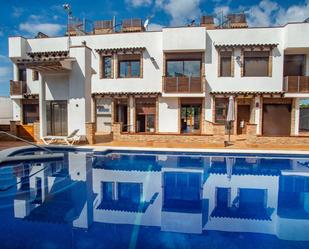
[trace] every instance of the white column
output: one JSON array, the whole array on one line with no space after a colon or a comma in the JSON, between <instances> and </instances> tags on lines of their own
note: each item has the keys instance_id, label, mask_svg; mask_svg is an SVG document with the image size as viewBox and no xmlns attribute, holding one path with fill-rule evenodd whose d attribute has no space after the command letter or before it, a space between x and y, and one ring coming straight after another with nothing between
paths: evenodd
<instances>
[{"instance_id":1,"label":"white column","mask_svg":"<svg viewBox=\"0 0 309 249\"><path fill-rule=\"evenodd\" d=\"M19 79L19 72L18 67L14 62L13 67L13 79L14 81L18 81Z\"/></svg>"},{"instance_id":2,"label":"white column","mask_svg":"<svg viewBox=\"0 0 309 249\"><path fill-rule=\"evenodd\" d=\"M134 113L134 98L133 96L129 96L129 113L130 117L129 119L130 121L129 126L129 130L130 132L134 132L134 118L135 120Z\"/></svg>"},{"instance_id":3,"label":"white column","mask_svg":"<svg viewBox=\"0 0 309 249\"><path fill-rule=\"evenodd\" d=\"M47 123L46 116L46 90L45 81L43 76L40 72L39 79L39 109L40 127L40 137L46 136L47 134L47 130L46 128L47 126L46 121Z\"/></svg>"},{"instance_id":4,"label":"white column","mask_svg":"<svg viewBox=\"0 0 309 249\"><path fill-rule=\"evenodd\" d=\"M300 108L300 100L299 98L295 98L294 115L295 115L294 118L294 135L299 135L299 124Z\"/></svg>"},{"instance_id":5,"label":"white column","mask_svg":"<svg viewBox=\"0 0 309 249\"><path fill-rule=\"evenodd\" d=\"M81 45L79 46L74 46L70 47L70 56L76 59L76 61L72 63L72 69L69 74L69 85L68 108L68 135L72 132L77 129L79 130L79 135L86 136L86 122L91 122L91 78L92 74L91 63L92 50L85 45Z\"/></svg>"},{"instance_id":6,"label":"white column","mask_svg":"<svg viewBox=\"0 0 309 249\"><path fill-rule=\"evenodd\" d=\"M254 105L255 103L254 109L255 107L255 124L257 125L256 129L257 127L256 133L259 134L260 134L260 133L261 128L260 130L262 124L260 122L260 118L262 114L261 111L262 109L261 96L256 96L255 98Z\"/></svg>"}]
</instances>

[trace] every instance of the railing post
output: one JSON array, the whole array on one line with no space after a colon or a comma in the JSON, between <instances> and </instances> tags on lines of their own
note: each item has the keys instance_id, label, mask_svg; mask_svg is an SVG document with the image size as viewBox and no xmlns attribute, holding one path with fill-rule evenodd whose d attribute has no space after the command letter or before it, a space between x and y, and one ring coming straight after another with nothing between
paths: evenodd
<instances>
[{"instance_id":1,"label":"railing post","mask_svg":"<svg viewBox=\"0 0 309 249\"><path fill-rule=\"evenodd\" d=\"M178 94L178 88L179 90L178 85L178 81L179 77L176 77L176 91Z\"/></svg>"},{"instance_id":2,"label":"railing post","mask_svg":"<svg viewBox=\"0 0 309 249\"><path fill-rule=\"evenodd\" d=\"M300 88L300 76L298 76L297 79L297 91L299 94Z\"/></svg>"},{"instance_id":3,"label":"railing post","mask_svg":"<svg viewBox=\"0 0 309 249\"><path fill-rule=\"evenodd\" d=\"M288 76L286 76L285 79L285 91L289 92L289 83Z\"/></svg>"},{"instance_id":4,"label":"railing post","mask_svg":"<svg viewBox=\"0 0 309 249\"><path fill-rule=\"evenodd\" d=\"M189 89L188 90L190 94L191 90L191 75L189 78L189 86L188 87Z\"/></svg>"}]
</instances>

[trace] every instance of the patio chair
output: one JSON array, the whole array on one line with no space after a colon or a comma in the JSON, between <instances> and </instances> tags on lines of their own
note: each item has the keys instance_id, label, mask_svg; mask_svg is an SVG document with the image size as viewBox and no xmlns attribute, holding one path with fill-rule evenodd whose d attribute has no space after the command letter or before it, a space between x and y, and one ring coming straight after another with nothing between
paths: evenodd
<instances>
[{"instance_id":1,"label":"patio chair","mask_svg":"<svg viewBox=\"0 0 309 249\"><path fill-rule=\"evenodd\" d=\"M80 135L77 135L79 129L77 129L72 132L72 133L67 136L55 136L49 135L51 136L46 136L42 137L43 142L47 145L48 145L55 142L60 141L64 142L68 145L72 145L77 142L77 144L80 140Z\"/></svg>"}]
</instances>

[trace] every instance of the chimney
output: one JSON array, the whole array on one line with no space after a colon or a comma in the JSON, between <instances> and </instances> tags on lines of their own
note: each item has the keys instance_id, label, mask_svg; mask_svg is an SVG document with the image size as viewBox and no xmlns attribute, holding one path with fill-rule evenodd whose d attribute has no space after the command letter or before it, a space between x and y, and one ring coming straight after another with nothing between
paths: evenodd
<instances>
[{"instance_id":1,"label":"chimney","mask_svg":"<svg viewBox=\"0 0 309 249\"><path fill-rule=\"evenodd\" d=\"M227 17L229 24L229 28L248 28L248 23L247 25L246 17L244 13L240 13L238 14L231 14L227 15Z\"/></svg>"},{"instance_id":2,"label":"chimney","mask_svg":"<svg viewBox=\"0 0 309 249\"><path fill-rule=\"evenodd\" d=\"M207 28L205 29L215 29L214 21L214 17L212 16L203 16L201 17L200 26Z\"/></svg>"}]
</instances>

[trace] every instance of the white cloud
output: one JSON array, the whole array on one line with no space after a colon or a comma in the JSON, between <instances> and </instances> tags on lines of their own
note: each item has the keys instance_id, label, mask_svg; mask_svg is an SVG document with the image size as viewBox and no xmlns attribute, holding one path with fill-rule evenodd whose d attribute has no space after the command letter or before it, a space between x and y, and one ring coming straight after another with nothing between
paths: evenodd
<instances>
[{"instance_id":1,"label":"white cloud","mask_svg":"<svg viewBox=\"0 0 309 249\"><path fill-rule=\"evenodd\" d=\"M33 35L39 32L42 32L48 35L53 36L58 35L60 32L65 26L63 25L51 23L42 23L28 22L24 22L26 23L22 23L19 25L19 29L28 33L29 34Z\"/></svg>"},{"instance_id":2,"label":"white cloud","mask_svg":"<svg viewBox=\"0 0 309 249\"><path fill-rule=\"evenodd\" d=\"M292 5L286 9L274 1L268 0L262 0L258 5L254 5L250 7L246 12L248 18L248 22L249 26L262 26L279 25L283 25L289 22L295 22L299 21L301 22L308 18L309 14L309 0L307 0L304 4L300 5Z\"/></svg>"},{"instance_id":3,"label":"white cloud","mask_svg":"<svg viewBox=\"0 0 309 249\"><path fill-rule=\"evenodd\" d=\"M12 16L16 18L20 17L23 13L24 11L24 9L20 7L13 7Z\"/></svg>"},{"instance_id":4,"label":"white cloud","mask_svg":"<svg viewBox=\"0 0 309 249\"><path fill-rule=\"evenodd\" d=\"M159 24L154 23L150 23L148 26L148 31L158 31L162 30L163 26Z\"/></svg>"},{"instance_id":5,"label":"white cloud","mask_svg":"<svg viewBox=\"0 0 309 249\"><path fill-rule=\"evenodd\" d=\"M36 21L41 20L39 19L43 19L43 16L39 15L38 15L33 14L29 16L29 19Z\"/></svg>"},{"instance_id":6,"label":"white cloud","mask_svg":"<svg viewBox=\"0 0 309 249\"><path fill-rule=\"evenodd\" d=\"M286 9L282 8L280 10L277 15L276 20L276 24L282 25L288 22L294 22L303 21L309 17L309 0L308 0L302 5L293 5Z\"/></svg>"},{"instance_id":7,"label":"white cloud","mask_svg":"<svg viewBox=\"0 0 309 249\"><path fill-rule=\"evenodd\" d=\"M136 8L136 7L147 6L151 4L152 2L152 0L126 0L126 3Z\"/></svg>"},{"instance_id":8,"label":"white cloud","mask_svg":"<svg viewBox=\"0 0 309 249\"><path fill-rule=\"evenodd\" d=\"M199 18L201 14L201 10L199 6L201 1L202 0L169 0L161 2L160 1L161 7L166 13L172 17L170 24L173 25L182 25L186 24L190 20L194 19Z\"/></svg>"}]
</instances>

